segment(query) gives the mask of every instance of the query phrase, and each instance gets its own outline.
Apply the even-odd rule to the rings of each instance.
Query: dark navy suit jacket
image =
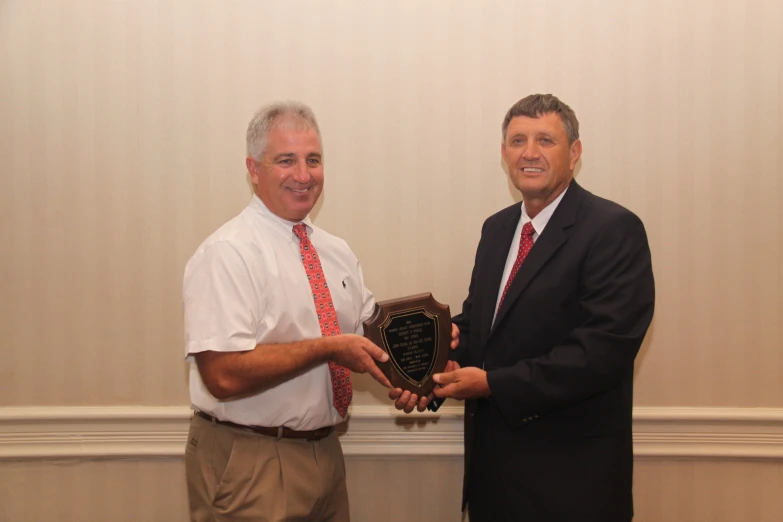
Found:
[[[515,277],[493,325],[493,316],[505,263],[521,213],[520,203],[509,207],[488,218],[483,227],[469,289],[461,314],[452,319],[460,328],[460,346],[451,357],[462,365],[486,368],[491,397],[465,402],[465,474],[462,509],[468,503],[471,522],[493,521],[578,522],[627,522],[633,517],[632,486],[632,392],[634,361],[652,318],[654,306],[654,284],[650,252],[644,226],[636,215],[616,203],[597,197],[573,181]]]

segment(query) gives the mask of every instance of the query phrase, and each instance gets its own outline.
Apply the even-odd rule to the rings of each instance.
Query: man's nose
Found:
[[[308,183],[311,177],[306,160],[298,162],[294,172],[293,179],[300,183]]]
[[[540,158],[540,152],[539,148],[533,140],[532,142],[527,143],[522,153],[522,157],[527,160],[534,160]]]

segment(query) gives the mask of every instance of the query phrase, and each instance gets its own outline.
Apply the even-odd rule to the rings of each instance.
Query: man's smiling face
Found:
[[[545,114],[537,118],[518,116],[511,120],[507,129],[505,138],[501,146],[501,155],[508,168],[508,172],[513,184],[523,194],[523,200],[535,200],[542,203],[542,208],[555,199],[568,185],[573,178],[573,172],[581,153],[581,143],[578,139],[569,145],[565,129],[559,115],[553,112]]]
[[[308,215],[317,201],[322,191],[324,179],[321,140],[316,130],[305,126],[294,126],[285,124],[272,126],[267,136],[267,145],[262,158],[257,161],[252,158],[247,158],[247,165],[255,192],[271,212],[284,219],[294,222],[300,221]]]

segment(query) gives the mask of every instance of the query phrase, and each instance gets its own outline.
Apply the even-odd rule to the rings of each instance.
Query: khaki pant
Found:
[[[336,432],[321,440],[312,442],[301,439],[278,439],[213,423],[195,415],[191,421],[185,458],[191,519],[195,522],[251,521],[256,522],[300,521],[343,522],[350,520],[343,455]]]

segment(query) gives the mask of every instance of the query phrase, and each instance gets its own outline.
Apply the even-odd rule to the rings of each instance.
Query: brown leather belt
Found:
[[[285,427],[271,427],[243,425],[227,421],[220,420],[206,413],[199,411],[195,411],[195,415],[214,423],[263,435],[280,439],[281,438],[304,439],[311,441],[315,441],[320,440],[328,436],[333,430],[333,426],[323,427],[315,430],[303,431],[295,430]]]

